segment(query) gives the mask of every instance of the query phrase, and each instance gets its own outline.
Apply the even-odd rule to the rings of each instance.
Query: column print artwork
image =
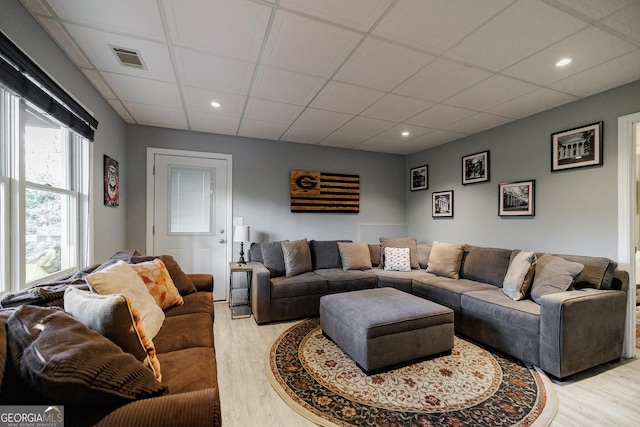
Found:
[[[552,172],[563,170],[588,166],[602,165],[603,140],[602,138],[603,122],[599,122],[577,128],[555,133],[551,135],[551,147],[552,161],[551,168]]]

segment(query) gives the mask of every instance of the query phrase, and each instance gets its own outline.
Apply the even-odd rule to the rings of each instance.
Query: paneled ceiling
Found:
[[[411,154],[640,79],[640,0],[629,0],[114,0],[21,0],[24,5],[55,40],[115,110],[128,123],[397,154]],[[144,68],[121,65],[112,47],[139,52]],[[563,68],[555,65],[563,57],[573,61]]]

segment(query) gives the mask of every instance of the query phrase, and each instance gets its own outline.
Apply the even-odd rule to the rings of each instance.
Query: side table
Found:
[[[231,319],[250,317],[251,316],[250,297],[250,290],[252,271],[252,267],[251,263],[241,264],[234,262],[229,262],[229,306],[231,310]],[[233,288],[233,277],[234,273],[241,273],[246,272],[247,286],[247,297],[244,301],[235,303],[233,300],[233,291],[241,288]]]

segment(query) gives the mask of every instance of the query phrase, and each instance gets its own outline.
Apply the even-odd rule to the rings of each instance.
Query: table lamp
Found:
[[[250,238],[250,226],[236,226],[234,230],[234,242],[239,242],[241,247],[240,252],[240,256],[238,262],[239,265],[243,265],[247,263],[244,258],[244,254],[243,247],[244,242],[248,242]]]

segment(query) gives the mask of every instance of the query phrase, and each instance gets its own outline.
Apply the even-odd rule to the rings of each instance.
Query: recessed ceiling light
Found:
[[[563,58],[554,64],[558,67],[563,67],[568,65],[574,60],[571,58]]]
[[[404,137],[408,137],[410,134],[410,132],[408,131],[404,131],[400,134]]]
[[[217,108],[219,108],[223,105],[220,102],[216,101],[212,101],[211,104],[212,107]]]

